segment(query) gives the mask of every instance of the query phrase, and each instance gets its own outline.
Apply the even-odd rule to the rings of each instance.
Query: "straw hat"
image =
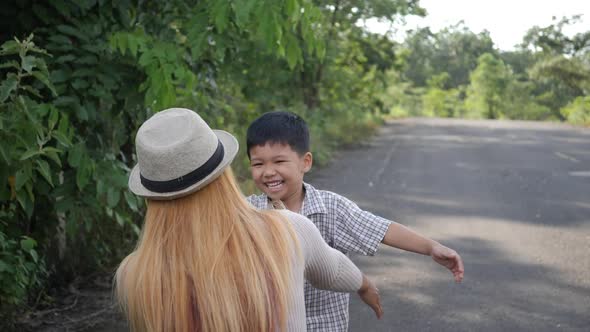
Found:
[[[133,168],[129,178],[129,189],[137,195],[151,199],[164,200],[169,200],[185,196],[199,190],[217,178],[232,161],[236,155],[239,148],[236,138],[227,132],[219,130],[212,130],[202,118],[192,110],[181,108],[172,108],[157,113],[142,124],[138,131],[136,138],[136,149],[138,164]]]

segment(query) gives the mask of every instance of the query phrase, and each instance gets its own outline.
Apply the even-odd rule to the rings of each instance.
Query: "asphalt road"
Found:
[[[354,295],[352,301],[350,331],[590,331],[590,130],[546,123],[423,119],[408,119],[389,122],[375,138],[355,148],[341,152],[329,167],[313,172],[311,182],[318,187],[337,192],[355,201],[363,208],[406,225],[457,250],[464,259],[466,272],[464,283],[455,284],[450,273],[427,257],[383,246],[374,257],[353,256],[359,266],[374,279],[381,291],[385,316],[380,320]]]
[[[406,225],[457,250],[464,259],[466,271],[464,283],[454,284],[451,274],[427,257],[382,246],[375,257],[353,257],[360,267],[374,279],[381,291],[385,316],[380,322],[356,296],[352,296],[350,331],[503,331],[590,331],[590,130],[546,123],[425,119],[407,119],[389,122],[378,135],[354,148],[341,151],[329,167],[313,171],[308,180],[319,188],[335,191],[355,201],[363,208]],[[128,330],[120,316],[110,309],[87,309],[88,312],[64,313],[72,321],[83,320],[85,328],[69,329],[99,332]],[[101,308],[110,302],[110,291],[104,291],[102,295],[93,297]],[[64,331],[69,324],[36,329],[46,331]]]

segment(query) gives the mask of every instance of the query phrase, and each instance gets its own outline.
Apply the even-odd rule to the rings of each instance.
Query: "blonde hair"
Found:
[[[229,167],[220,177],[196,193],[170,201],[149,200],[144,227],[136,250],[123,260],[116,273],[116,296],[126,314],[132,331],[267,331],[284,330],[286,326],[291,276],[292,260],[300,257],[293,252],[299,249],[292,229],[276,212],[260,212],[252,208],[243,197]]]

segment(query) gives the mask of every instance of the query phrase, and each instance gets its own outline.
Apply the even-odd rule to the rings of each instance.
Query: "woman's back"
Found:
[[[134,330],[165,331],[268,331],[280,327],[286,328],[288,301],[292,284],[292,270],[297,258],[295,236],[288,224],[276,221],[272,216],[253,210],[244,200],[238,190],[230,173],[227,171],[215,181],[195,194],[169,201],[149,201],[145,224],[137,250],[120,267],[117,278],[118,294],[125,307]]]

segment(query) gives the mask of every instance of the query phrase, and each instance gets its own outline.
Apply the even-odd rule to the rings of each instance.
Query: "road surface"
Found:
[[[590,331],[590,130],[546,123],[425,119],[407,119],[389,122],[375,138],[353,149],[341,152],[330,166],[312,173],[312,183],[321,188],[337,192],[355,201],[363,208],[406,225],[457,250],[464,259],[466,272],[463,284],[454,284],[451,275],[428,257],[382,246],[375,257],[353,257],[359,266],[375,280],[381,291],[385,317],[378,322],[371,311],[354,296],[352,301],[350,331]]]

